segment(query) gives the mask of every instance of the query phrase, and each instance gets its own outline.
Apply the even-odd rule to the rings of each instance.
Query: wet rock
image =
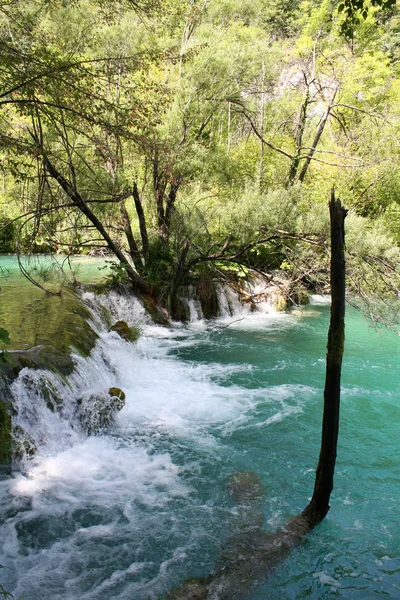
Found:
[[[110,331],[114,331],[123,339],[130,342],[135,342],[140,337],[140,333],[138,328],[128,326],[127,322],[121,321],[117,321],[110,329]]]
[[[217,317],[219,313],[219,306],[218,295],[214,283],[206,280],[200,280],[197,284],[196,291],[201,304],[202,311],[204,318],[209,319]]]
[[[46,404],[47,408],[53,412],[60,412],[64,405],[64,401],[61,393],[57,390],[55,382],[50,380],[50,375],[47,371],[38,370],[33,372],[23,372],[20,374],[20,378],[26,389],[30,390],[39,398],[43,399]]]
[[[35,454],[37,450],[36,444],[31,436],[30,436],[21,426],[17,425],[12,428],[12,455],[14,459],[18,461],[23,460],[26,458],[32,458]]]
[[[193,578],[186,581],[182,586],[171,591],[167,596],[167,600],[203,600],[208,598],[208,587],[206,584],[206,582],[200,579]]]
[[[159,325],[169,325],[169,321],[168,319],[162,310],[157,304],[155,300],[149,295],[142,295],[140,298],[143,306],[154,322]]]
[[[228,482],[228,487],[233,498],[237,503],[241,503],[259,500],[264,495],[265,487],[260,477],[255,472],[248,470],[244,471],[237,471],[233,473]]]
[[[0,400],[0,465],[6,466],[11,464],[12,454],[12,448],[11,425],[11,416],[8,411],[4,402]]]
[[[118,388],[113,387],[106,391],[95,393],[90,393],[81,397],[77,401],[77,411],[79,420],[83,429],[89,434],[96,434],[101,432],[114,424],[118,413],[125,406],[125,393]]]

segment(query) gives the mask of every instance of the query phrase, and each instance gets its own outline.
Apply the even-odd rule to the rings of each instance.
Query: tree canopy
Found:
[[[399,17],[393,0],[316,0],[288,2],[216,0],[111,1],[93,0],[14,0],[0,4],[0,150],[2,178],[0,197],[0,251],[77,253],[111,251],[117,262],[117,272],[141,293],[151,293],[178,315],[180,289],[203,279],[236,278],[250,268],[260,272],[285,271],[295,287],[300,283],[322,290],[328,285],[328,219],[325,207],[330,188],[335,185],[350,212],[348,217],[349,285],[366,299],[372,288],[396,296],[398,285],[400,218],[400,174],[398,156],[399,54]]]

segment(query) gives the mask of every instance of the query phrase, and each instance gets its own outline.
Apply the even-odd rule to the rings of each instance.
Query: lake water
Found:
[[[266,491],[255,509],[257,519],[264,519],[264,530],[273,532],[305,507],[311,495],[319,447],[329,306],[322,299],[294,314],[242,313],[207,323],[197,319],[185,326],[157,327],[150,322],[138,302],[112,294],[100,298],[86,291],[82,298],[92,312],[93,324],[101,337],[89,358],[76,357],[76,372],[62,380],[49,373],[25,370],[12,386],[20,422],[35,440],[39,451],[22,472],[0,482],[0,565],[0,584],[17,599],[28,598],[82,600],[153,600],[163,598],[169,590],[189,578],[208,575],[232,536],[247,528],[249,515],[232,498],[228,484],[234,472],[251,470],[260,476]],[[400,435],[400,343],[397,334],[372,330],[361,315],[350,309],[347,315],[340,432],[334,490],[329,515],[289,557],[259,581],[259,585],[242,598],[257,600],[400,597]],[[74,406],[81,393],[101,390],[116,385],[126,392],[126,403],[114,427],[105,434],[87,437],[74,422]],[[135,345],[124,341],[104,326],[100,304],[108,308],[114,316],[140,325],[143,334]],[[45,377],[65,399],[61,413],[49,412],[40,390]]]

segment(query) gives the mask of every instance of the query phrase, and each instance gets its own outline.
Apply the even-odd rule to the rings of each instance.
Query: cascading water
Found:
[[[164,597],[169,590],[189,577],[209,574],[232,536],[264,520],[264,529],[271,532],[305,505],[313,486],[313,468],[317,460],[320,431],[320,417],[328,310],[322,305],[308,307],[300,316],[276,313],[268,306],[268,313],[252,313],[229,296],[222,318],[209,324],[200,319],[166,328],[154,326],[138,301],[115,293],[99,296],[85,291],[82,299],[92,312],[92,324],[100,336],[89,358],[75,356],[76,370],[66,378],[41,370],[23,369],[11,388],[18,413],[13,421],[27,432],[37,450],[22,472],[0,482],[0,548],[0,583],[18,599],[29,597],[93,600],[153,600]],[[368,336],[358,320],[356,342],[351,347],[351,325],[347,334],[348,366],[344,392],[343,426],[333,507],[328,519],[264,585],[248,594],[253,600],[310,597],[378,598],[383,590],[394,599],[400,575],[400,549],[396,539],[396,484],[400,477],[397,468],[387,459],[377,428],[396,421],[395,383],[390,387],[387,374],[395,367],[398,340],[391,336],[379,345],[374,337],[375,362],[361,354]],[[89,437],[82,428],[77,415],[77,400],[85,394],[101,392],[115,386],[126,392],[126,402],[111,429]],[[228,489],[232,474],[251,470],[261,477],[266,490],[253,515],[239,505]],[[377,485],[377,469],[368,471],[362,460],[366,435],[353,432],[358,406],[363,406],[363,417],[371,424],[370,437],[375,446],[374,455],[384,487]],[[141,329],[141,338],[133,345],[108,330],[107,313]],[[359,468],[364,469],[364,488],[377,507],[372,510],[353,481]],[[389,430],[382,434],[386,444],[394,434]],[[388,348],[393,352],[389,364],[386,358]]]

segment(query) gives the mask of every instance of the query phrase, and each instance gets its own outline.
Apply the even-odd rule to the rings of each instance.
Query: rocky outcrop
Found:
[[[12,454],[11,420],[11,416],[8,411],[4,402],[0,399],[0,467],[6,467],[11,464]]]
[[[95,434],[100,433],[114,424],[118,413],[125,406],[125,393],[119,388],[113,387],[108,390],[95,393],[90,393],[83,396],[77,400],[77,415],[83,429],[89,434]]]
[[[123,339],[130,342],[136,342],[140,336],[140,332],[138,328],[134,327],[130,327],[125,321],[117,321],[109,330],[115,332]]]

